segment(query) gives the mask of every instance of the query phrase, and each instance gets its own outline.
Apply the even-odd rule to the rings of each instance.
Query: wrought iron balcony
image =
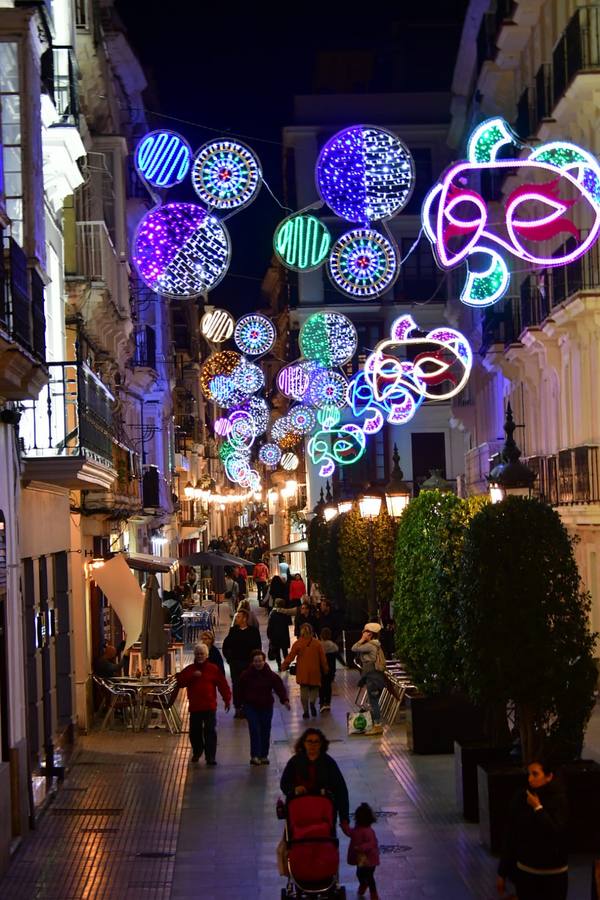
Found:
[[[84,362],[57,362],[48,364],[50,380],[36,400],[23,403],[20,431],[23,450],[29,470],[29,477],[69,485],[83,486],[81,482],[88,481],[106,489],[111,488],[117,473],[114,468],[112,415],[113,395]],[[70,465],[54,466],[48,465],[51,460],[69,461]]]
[[[541,456],[531,457],[525,461],[538,475],[534,488],[534,493],[552,506],[596,503],[600,502],[599,446],[594,445],[584,445],[559,451],[557,454],[545,457]]]
[[[42,88],[51,98],[56,108],[61,125],[68,125],[77,126],[79,119],[78,74],[74,48],[70,46],[53,46],[43,53],[41,64],[42,68]]]
[[[136,347],[135,354],[133,361],[134,366],[146,368],[156,369],[156,334],[154,328],[148,325],[144,325],[135,332],[135,343]]]
[[[71,279],[81,276],[93,283],[103,286],[108,290],[113,303],[119,312],[126,311],[129,301],[129,274],[126,260],[119,259],[104,220],[96,221],[77,221],[76,226],[76,272],[66,272]]]
[[[588,72],[597,72],[600,67],[600,5],[578,7],[570,20],[565,31],[554,49],[552,57],[553,77],[552,81],[554,104],[559,101],[578,74]]]

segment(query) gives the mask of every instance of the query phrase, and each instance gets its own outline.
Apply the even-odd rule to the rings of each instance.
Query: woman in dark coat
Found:
[[[241,709],[242,705],[239,686],[240,676],[250,663],[253,651],[262,649],[259,629],[248,625],[248,612],[242,609],[237,612],[234,621],[222,645],[223,654],[229,665],[233,691],[233,700],[235,708],[235,718],[245,718]]]
[[[519,900],[566,900],[568,888],[568,848],[566,832],[568,817],[566,792],[561,781],[555,777],[555,770],[549,761],[539,759],[528,764],[528,788],[519,790],[512,801],[504,848],[498,868],[497,889],[502,897],[507,876],[515,884]]]
[[[296,742],[294,755],[289,760],[281,776],[280,787],[286,797],[290,797],[314,793],[328,793],[332,795],[340,821],[342,829],[346,833],[349,821],[349,799],[347,786],[343,776],[336,762],[327,752],[329,742],[321,730],[314,728],[307,728]]]
[[[290,646],[289,626],[292,620],[290,614],[294,611],[284,609],[284,600],[280,598],[275,601],[275,608],[270,612],[267,628],[267,636],[269,641],[270,649],[275,654],[273,657],[277,664],[278,671],[281,671],[281,661],[288,653]]]
[[[288,589],[287,585],[280,576],[276,575],[271,580],[269,587],[269,602],[271,606],[274,606],[275,601],[278,599],[282,599],[287,602],[288,596]]]
[[[301,626],[308,623],[316,634],[317,626],[317,618],[312,612],[308,601],[303,601],[296,613],[294,621],[294,632],[297,639],[300,636]]]

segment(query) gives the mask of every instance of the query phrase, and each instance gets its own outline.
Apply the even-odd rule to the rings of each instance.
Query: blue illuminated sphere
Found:
[[[412,193],[415,179],[414,163],[409,150],[397,136],[382,128],[358,124],[339,132],[324,145],[319,155],[316,166],[316,183],[320,196],[336,214],[349,221],[365,225],[392,217],[405,207]]]
[[[168,188],[180,183],[186,176],[189,170],[191,161],[191,148],[185,139],[173,132],[166,130],[159,130],[148,133],[138,144],[135,153],[135,163],[137,171],[144,180],[155,187]]]

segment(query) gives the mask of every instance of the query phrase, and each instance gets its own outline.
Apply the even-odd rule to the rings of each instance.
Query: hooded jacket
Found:
[[[351,648],[352,652],[360,656],[360,665],[363,676],[371,672],[376,671],[375,665],[377,657],[377,652],[381,645],[378,639],[373,638],[368,641],[363,643],[359,642],[355,643]]]

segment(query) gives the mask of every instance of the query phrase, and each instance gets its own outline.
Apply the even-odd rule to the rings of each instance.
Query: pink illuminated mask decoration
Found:
[[[498,159],[497,154],[502,145],[512,144],[519,148],[524,147],[503,119],[489,119],[477,127],[469,140],[467,160],[452,165],[426,197],[422,210],[423,228],[432,245],[440,268],[448,269],[466,262],[467,275],[460,298],[465,304],[480,307],[494,304],[506,293],[510,282],[510,272],[502,253],[507,253],[535,267],[554,267],[566,265],[581,257],[596,241],[600,232],[600,166],[591,154],[569,142],[557,141],[541,145],[524,158]],[[481,196],[480,185],[483,175],[503,169],[509,170],[520,182],[504,200],[503,211],[494,214],[496,221],[492,221],[486,200]]]

